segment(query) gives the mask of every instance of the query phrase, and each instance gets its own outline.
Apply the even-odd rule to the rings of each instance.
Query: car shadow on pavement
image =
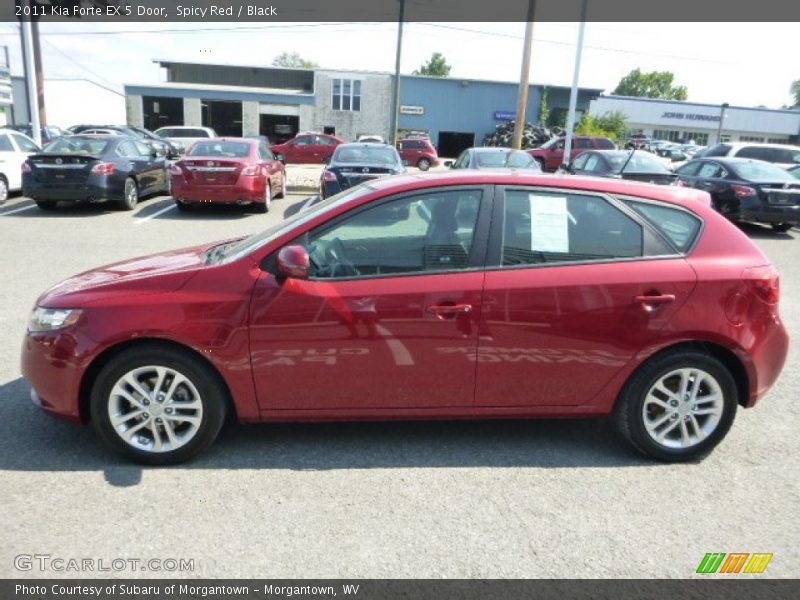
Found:
[[[265,215],[259,214],[245,206],[233,205],[205,204],[201,204],[184,211],[176,209],[167,211],[154,217],[153,221],[171,220],[186,221],[209,220],[216,220],[225,219],[230,220],[246,218],[250,216],[255,217],[264,217]],[[273,203],[271,210],[275,210],[275,204]]]
[[[493,467],[504,468],[592,468],[653,466],[653,462],[637,454],[619,439],[607,419],[581,419],[573,420],[409,421],[375,422],[228,424],[210,449],[187,463],[167,468],[176,469],[284,469],[302,471],[358,469]],[[30,402],[28,385],[22,378],[0,385],[0,421],[6,425],[4,435],[0,439],[0,471],[102,471],[110,486],[128,487],[139,484],[144,470],[161,467],[141,467],[108,449],[98,438],[91,427],[81,427],[51,418]]]
[[[776,232],[767,225],[763,225],[748,223],[737,223],[738,227],[751,239],[793,240],[796,238],[790,233],[800,234],[797,227],[792,228],[789,232]]]
[[[101,216],[108,213],[120,212],[116,205],[112,203],[103,203],[85,204],[58,204],[55,208],[48,210],[41,209],[32,204],[30,210],[21,211],[14,214],[14,218],[40,218],[44,217],[51,218],[67,218],[84,219],[88,217],[92,217]]]

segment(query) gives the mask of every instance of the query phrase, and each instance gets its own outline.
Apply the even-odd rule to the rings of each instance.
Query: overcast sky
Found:
[[[269,65],[274,56],[284,51],[294,51],[326,68],[393,71],[397,25],[393,23],[309,23],[235,24],[215,23],[41,24],[46,77],[84,77],[120,90],[125,83],[145,84],[163,81],[163,74],[152,62],[153,58],[251,65]],[[612,91],[622,76],[634,68],[673,71],[677,83],[688,86],[689,101],[778,108],[790,102],[789,84],[800,77],[800,66],[796,46],[800,33],[799,23],[588,23],[579,85]],[[451,76],[515,81],[519,79],[524,23],[412,23],[405,26],[402,71],[409,74],[435,51],[443,53],[452,67]],[[531,82],[569,86],[572,80],[578,25],[574,23],[537,23],[534,28]],[[20,44],[17,24],[0,24],[0,43],[8,45],[14,74],[21,74]]]

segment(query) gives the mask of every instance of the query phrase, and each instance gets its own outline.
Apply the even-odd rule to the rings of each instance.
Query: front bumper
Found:
[[[21,361],[22,376],[32,385],[31,401],[49,414],[68,421],[78,423],[82,422],[79,399],[81,378],[83,373],[83,361],[75,354],[76,340],[71,334],[61,332],[52,334],[26,334],[22,344]]]

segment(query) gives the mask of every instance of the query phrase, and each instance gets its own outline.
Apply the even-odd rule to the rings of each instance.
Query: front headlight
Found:
[[[33,332],[43,332],[59,330],[72,326],[77,322],[83,311],[79,309],[61,309],[37,307],[32,312],[28,324],[28,331]]]

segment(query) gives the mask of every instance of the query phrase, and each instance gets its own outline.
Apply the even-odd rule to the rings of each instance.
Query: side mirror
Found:
[[[277,266],[280,275],[299,279],[307,279],[309,275],[310,261],[307,250],[302,245],[290,245],[282,248],[279,252],[277,258]]]
[[[448,168],[453,168],[454,162],[455,161],[448,160],[446,161],[444,161],[444,166]]]

